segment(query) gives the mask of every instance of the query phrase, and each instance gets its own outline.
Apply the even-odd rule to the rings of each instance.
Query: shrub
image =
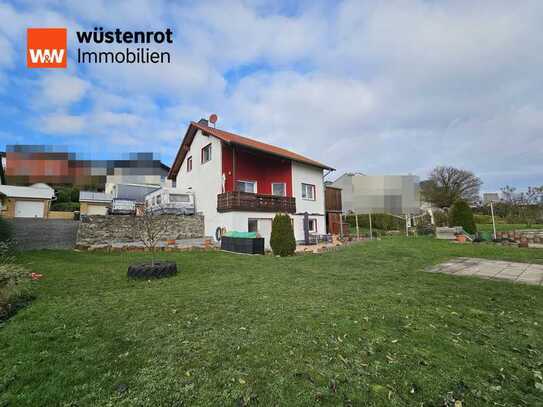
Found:
[[[460,200],[454,203],[450,211],[449,218],[449,224],[451,227],[456,226],[462,226],[465,231],[470,234],[474,234],[477,230],[472,210],[466,201]]]
[[[21,266],[15,264],[5,263],[0,265],[0,320],[7,318],[17,309],[20,304],[29,300],[30,298],[30,290],[31,278],[30,273]]]
[[[277,214],[273,219],[270,243],[274,255],[285,256],[293,255],[295,251],[296,245],[291,219],[287,214]]]
[[[445,211],[439,210],[434,210],[433,213],[435,226],[438,227],[448,226],[449,222],[448,221],[448,215]]]
[[[13,234],[13,230],[11,224],[7,221],[1,217],[0,218],[0,242],[7,241],[11,239]]]
[[[80,204],[77,202],[54,202],[51,206],[51,210],[56,211],[63,211],[70,212],[79,211],[80,209]]]

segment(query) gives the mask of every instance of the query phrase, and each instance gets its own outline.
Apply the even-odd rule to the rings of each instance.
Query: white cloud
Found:
[[[511,6],[510,1],[442,1],[404,0],[392,2],[346,0],[340,3],[303,2],[299,4],[268,2],[247,3],[242,1],[184,3],[142,0],[115,2],[74,2],[54,0],[20,6],[0,5],[0,51],[5,49],[7,57],[0,65],[0,78],[7,78],[22,47],[25,27],[58,25],[91,30],[97,22],[108,28],[175,29],[171,65],[78,65],[71,61],[71,69],[64,74],[42,74],[37,81],[3,80],[15,92],[38,92],[30,87],[38,83],[48,106],[41,106],[39,123],[47,134],[81,134],[93,139],[113,141],[108,147],[123,150],[122,145],[160,151],[167,160],[173,158],[187,123],[213,112],[220,114],[219,126],[285,146],[345,170],[379,173],[415,172],[423,177],[436,164],[459,165],[482,175],[488,190],[510,182],[522,187],[543,178],[540,154],[543,149],[542,129],[543,87],[540,77],[543,70],[543,2],[528,0]]]
[[[64,73],[54,73],[42,77],[40,84],[40,92],[36,99],[39,105],[51,107],[66,106],[79,102],[90,88],[90,83],[75,76]]]

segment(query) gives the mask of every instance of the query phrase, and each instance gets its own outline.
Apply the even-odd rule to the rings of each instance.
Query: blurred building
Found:
[[[483,193],[483,204],[486,205],[491,203],[489,202],[498,202],[500,201],[500,197],[499,193],[495,192],[491,192],[493,193]]]
[[[341,189],[342,209],[344,213],[352,212],[360,214],[367,213],[386,213],[399,215],[408,214],[417,214],[421,212],[419,181],[418,177],[411,175],[387,175],[371,176],[358,173],[345,173],[329,185]]]
[[[52,147],[39,145],[8,145],[5,157],[6,164],[5,169],[6,183],[12,185],[25,186],[37,183],[46,183],[50,185],[68,185],[95,191],[104,191],[111,189],[113,185],[121,183],[159,185],[163,184],[169,171],[169,167],[153,157],[153,153],[137,153],[129,155],[126,159],[114,160],[87,160],[79,159],[75,153],[53,151]]]

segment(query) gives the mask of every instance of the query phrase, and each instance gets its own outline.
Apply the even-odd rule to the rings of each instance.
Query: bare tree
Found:
[[[440,208],[451,207],[454,202],[458,200],[464,200],[470,203],[474,203],[478,201],[480,188],[482,181],[470,171],[459,169],[452,167],[439,166],[433,169],[428,180],[421,182],[421,192],[425,200]]]
[[[163,238],[167,229],[168,219],[166,216],[158,215],[148,210],[145,209],[142,216],[135,216],[133,219],[133,227],[135,234],[152,254],[152,264],[154,264],[154,258],[158,242]]]

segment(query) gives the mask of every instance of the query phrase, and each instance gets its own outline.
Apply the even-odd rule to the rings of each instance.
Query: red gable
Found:
[[[271,145],[252,139],[232,133],[207,126],[201,123],[191,122],[168,175],[168,179],[175,179],[191,143],[195,135],[197,130],[201,130],[204,134],[213,136],[226,143],[240,145],[252,149],[306,164],[324,169],[333,170],[333,168],[329,166],[310,159],[298,154],[282,148]]]

